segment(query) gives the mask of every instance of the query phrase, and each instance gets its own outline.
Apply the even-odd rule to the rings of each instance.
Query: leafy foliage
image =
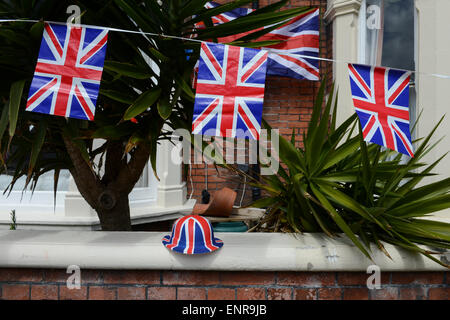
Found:
[[[374,243],[389,256],[383,245],[382,241],[422,254],[442,265],[449,266],[432,256],[432,250],[450,248],[450,224],[429,220],[423,218],[433,213],[450,207],[450,178],[419,186],[423,179],[432,175],[432,170],[442,158],[429,165],[422,162],[423,157],[436,145],[430,145],[430,140],[440,122],[435,127],[426,138],[420,139],[414,158],[404,159],[402,155],[374,144],[367,145],[363,140],[361,130],[356,135],[352,134],[357,125],[356,113],[336,128],[337,95],[330,94],[328,101],[324,103],[325,85],[324,80],[317,95],[311,119],[301,149],[295,146],[294,133],[291,142],[279,135],[279,157],[282,163],[277,173],[271,176],[260,176],[260,182],[247,175],[251,184],[265,190],[267,196],[252,204],[257,207],[268,207],[267,214],[259,223],[258,227],[263,230],[295,232],[323,232],[330,236],[334,236],[338,233],[345,233],[364,254],[370,258],[370,243]],[[234,167],[229,167],[242,175],[247,174]],[[423,249],[420,245],[430,246],[431,250]],[[265,128],[270,129],[268,124],[264,123]]]
[[[35,23],[16,22],[0,24],[0,111],[0,159],[3,169],[9,168],[14,171],[10,191],[21,176],[27,177],[26,187],[34,188],[40,176],[45,172],[54,171],[56,188],[60,170],[69,168],[81,193],[94,209],[98,209],[97,200],[102,189],[111,189],[117,194],[128,194],[141,174],[145,163],[141,160],[150,157],[154,170],[158,140],[165,139],[170,130],[162,134],[162,128],[189,128],[192,121],[194,94],[190,86],[192,70],[199,56],[200,43],[161,36],[145,35],[141,32],[178,37],[192,37],[196,33],[199,40],[215,39],[278,23],[305,11],[310,8],[300,8],[278,11],[288,0],[283,0],[258,10],[249,15],[219,26],[213,26],[211,17],[252,2],[248,0],[237,0],[213,9],[204,9],[205,0],[173,0],[159,2],[155,0],[115,0],[111,1],[91,0],[22,0],[18,1],[0,0],[0,18],[15,18],[65,22],[67,15],[65,11],[69,4],[77,4],[82,8],[82,23],[130,30],[132,33],[110,32],[107,53],[94,122],[48,116],[24,111],[28,90],[33,74],[43,30],[43,22]],[[269,29],[251,33],[236,41],[234,45],[258,45],[250,42]],[[106,160],[99,162],[107,167],[104,176],[94,160],[97,156]],[[193,30],[196,22],[202,22],[208,27],[198,31]],[[93,143],[93,139],[105,139],[100,146]]]

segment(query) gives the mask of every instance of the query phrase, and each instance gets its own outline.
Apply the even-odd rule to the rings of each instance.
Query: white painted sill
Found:
[[[321,234],[305,234],[296,236],[278,233],[215,233],[216,236],[224,241],[224,247],[212,253],[204,255],[188,256],[169,251],[160,242],[165,233],[159,232],[107,232],[85,231],[43,231],[9,230],[0,232],[0,267],[21,268],[66,268],[70,265],[77,265],[82,268],[92,269],[203,270],[239,271],[365,271],[369,265],[377,264],[382,271],[445,271],[446,269],[426,258],[386,244],[386,248],[392,257],[392,261],[376,248],[372,249],[374,261],[367,259],[346,237],[331,239]],[[450,254],[436,255],[440,259],[450,260]]]

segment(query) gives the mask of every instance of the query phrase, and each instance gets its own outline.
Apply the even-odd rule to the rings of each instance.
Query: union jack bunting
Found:
[[[108,30],[86,27],[81,27],[46,23],[44,31],[37,63],[29,94],[26,110],[41,113],[87,120],[93,120],[102,74],[106,50]]]
[[[204,217],[196,215],[188,215],[176,220],[173,226],[171,235],[167,235],[163,238],[162,242],[165,247],[173,251],[185,254],[202,254],[211,252],[223,247],[223,241],[214,237],[213,229],[209,221]]]
[[[305,58],[301,56],[319,57],[319,10],[317,7],[294,18],[288,19],[285,24],[259,38],[255,41],[283,40],[284,41],[276,45],[268,46],[267,49],[270,49],[267,71],[268,75],[288,77],[315,81],[319,80],[319,71],[318,60],[313,58]],[[253,9],[239,8],[219,15],[212,18],[213,24],[216,25],[228,22],[254,11]],[[234,41],[250,32],[217,39],[222,43],[226,43]],[[204,6],[207,8],[213,8],[221,5],[214,2],[209,2]],[[196,28],[204,28],[204,24],[198,24]]]
[[[263,50],[244,48],[212,43],[202,43],[201,49],[192,128],[194,134],[200,134],[217,136],[259,139],[265,84],[267,52]]]
[[[212,22],[214,26],[228,22],[240,17],[244,16],[254,11],[254,9],[246,8],[237,8],[227,12],[223,13],[216,16],[211,17]],[[219,37],[218,42],[222,43],[226,43],[231,42],[249,33],[248,31],[247,33],[243,33],[220,38]],[[203,6],[207,9],[211,9],[220,6],[220,4],[213,2],[208,2]],[[205,24],[202,22],[195,24],[196,29],[200,29],[205,28]]]
[[[289,77],[299,79],[306,79],[314,81],[319,81],[319,67],[317,59],[300,57],[299,55],[311,57],[318,57],[319,53],[319,9],[314,9],[290,20],[285,24],[260,38],[256,41],[281,40],[285,42],[266,47],[270,49],[268,65],[268,75]]]
[[[409,92],[410,72],[380,67],[375,67],[353,64],[348,64],[349,69],[350,81],[353,102],[360,121],[365,141],[369,141],[407,155],[414,157],[410,131],[409,108]]]

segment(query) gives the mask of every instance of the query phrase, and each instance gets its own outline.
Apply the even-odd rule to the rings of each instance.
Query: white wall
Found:
[[[416,68],[418,72],[435,73],[450,75],[450,21],[448,13],[450,12],[450,0],[416,0],[416,5],[418,21],[417,26],[418,33],[417,38],[418,58]],[[441,137],[446,135],[443,141],[427,156],[426,161],[431,162],[435,160],[445,152],[450,151],[450,79],[445,79],[433,77],[419,73],[417,76],[417,107],[424,110],[418,129],[418,136],[424,136],[430,131],[443,115],[447,113],[446,118],[434,138],[435,141]],[[450,177],[450,157],[446,157],[436,169],[441,175],[432,179],[439,180],[445,177]]]
[[[433,162],[450,149],[450,79],[446,79],[429,76],[422,73],[433,73],[450,75],[450,20],[449,16],[450,8],[450,0],[414,0],[417,12],[416,39],[416,71],[420,72],[416,76],[417,99],[416,103],[418,110],[424,109],[423,114],[417,129],[417,138],[428,134],[443,115],[447,113],[446,118],[435,135],[433,142],[445,136],[438,146],[426,156],[425,160],[428,164]],[[333,58],[341,61],[358,62],[360,48],[359,43],[360,28],[359,19],[359,11],[361,4],[361,0],[328,0],[328,9],[325,15],[326,22],[333,24]],[[339,88],[338,120],[343,121],[354,112],[350,91],[347,67],[346,63],[334,63],[333,71],[336,84]],[[440,175],[427,179],[428,182],[441,180],[450,176],[450,154],[440,164],[434,171]],[[435,215],[438,217],[448,219],[450,209]]]

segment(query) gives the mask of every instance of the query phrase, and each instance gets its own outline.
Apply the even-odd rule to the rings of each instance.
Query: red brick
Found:
[[[208,288],[208,300],[234,300],[235,298],[235,289],[225,288]]]
[[[29,285],[21,284],[3,284],[2,287],[2,294],[1,298],[5,300],[29,300],[30,298],[30,287]]]
[[[400,295],[399,299],[402,300],[425,300],[427,297],[427,289],[422,287],[420,288],[401,288],[400,291]]]
[[[444,272],[393,272],[392,275],[392,284],[444,284]]]
[[[6,268],[0,268],[0,282],[41,282],[43,279],[43,274],[42,270],[36,269],[22,269],[18,268],[14,269]]]
[[[279,272],[277,278],[277,284],[282,285],[294,285],[315,287],[319,287],[333,285],[335,284],[335,274],[330,272]]]
[[[204,288],[192,288],[180,287],[182,288],[177,288],[177,300],[205,300],[206,298],[206,289]]]
[[[317,289],[295,289],[294,292],[294,299],[297,300],[317,300]]]
[[[370,298],[373,300],[397,300],[398,298],[398,292],[399,294],[398,288],[393,287],[389,287],[387,288],[386,288],[370,290]]]
[[[345,300],[368,300],[369,298],[369,290],[366,288],[346,288],[344,289],[343,298]]]
[[[237,288],[237,300],[265,300],[265,292],[264,288]]]
[[[219,274],[216,272],[189,271],[164,271],[163,274],[163,278],[162,283],[166,285],[211,285],[219,283]]]
[[[450,287],[445,287],[447,288],[430,288],[428,291],[428,299],[431,300],[449,300],[450,298]]]
[[[342,289],[338,288],[319,288],[318,290],[318,294],[319,300],[342,300]]]
[[[148,291],[148,300],[175,300],[176,298],[176,288],[174,287],[151,287],[147,289]]]
[[[79,289],[68,289],[66,285],[61,285],[60,288],[60,300],[86,300],[87,298],[87,287],[83,287],[83,286]]]
[[[292,289],[290,288],[268,288],[267,291],[268,300],[292,300]]]
[[[81,284],[102,284],[103,282],[103,274],[101,271],[95,270],[85,270],[81,269]],[[71,276],[67,273],[67,277]]]
[[[280,115],[279,118],[281,121],[289,121],[293,120],[295,121],[299,120],[299,115],[297,114],[291,114],[287,115]]]
[[[89,289],[89,300],[116,300],[117,298],[117,288],[112,287],[94,286],[90,286]]]
[[[50,269],[44,271],[44,278],[45,282],[58,283],[66,283],[67,280],[70,276],[70,274],[66,273],[66,270],[60,269]]]
[[[141,287],[119,287],[117,290],[117,294],[118,300],[145,300],[145,288]]]
[[[361,285],[366,286],[368,278],[373,274],[368,274],[364,272],[340,272],[338,273],[337,274],[337,281],[339,285]],[[390,282],[390,274],[381,272],[380,276],[381,284],[389,284]]]
[[[220,275],[220,283],[224,285],[266,285],[275,284],[275,276],[273,272],[221,272]]]
[[[74,273],[67,273],[65,269],[51,269],[43,271],[43,278],[46,282],[66,284],[67,279]],[[102,275],[101,271],[95,270],[86,270],[80,269],[81,284],[85,284],[92,283],[99,284],[103,282]]]
[[[31,288],[31,299],[34,300],[58,300],[58,286],[56,285],[32,285]]]
[[[128,270],[121,270],[119,271],[104,271],[104,283],[109,284],[138,284],[142,285],[155,284],[160,284],[160,271],[150,271]]]

